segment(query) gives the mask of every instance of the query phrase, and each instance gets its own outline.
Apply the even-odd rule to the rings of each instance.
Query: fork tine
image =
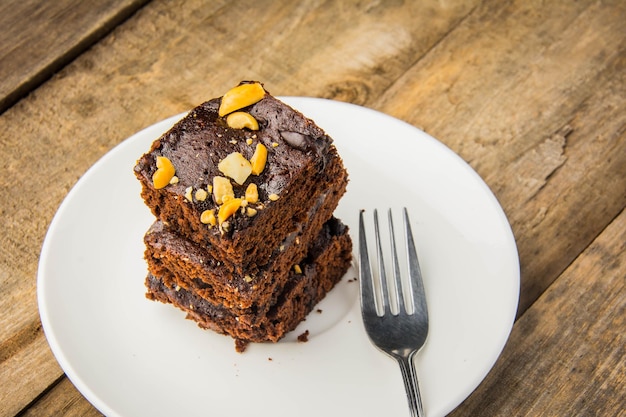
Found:
[[[374,224],[376,248],[377,252],[378,270],[378,282],[381,293],[381,305],[379,309],[379,315],[383,315],[391,311],[390,304],[388,286],[385,264],[384,257],[382,249],[377,209],[374,209]]]
[[[363,314],[376,314],[376,306],[375,302],[371,266],[368,253],[367,242],[365,233],[364,218],[364,212],[362,209],[359,216],[359,276],[361,300],[361,305]]]
[[[428,312],[425,293],[420,266],[411,227],[407,208],[405,206],[403,212],[406,240],[408,265],[409,269],[409,279],[411,298],[411,302],[413,306],[413,312],[422,314],[425,319],[425,322],[428,323]]]
[[[388,211],[388,216],[390,236],[393,268],[395,284],[395,297],[397,301],[398,309],[398,313],[402,313],[407,312],[404,300],[402,280],[400,268],[400,264],[398,258],[397,248],[395,239],[395,235],[393,221],[392,211],[390,208]]]

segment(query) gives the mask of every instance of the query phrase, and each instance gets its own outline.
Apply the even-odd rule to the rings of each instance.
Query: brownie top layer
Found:
[[[139,160],[135,168],[135,172],[150,181],[156,169],[156,156],[165,156],[171,161],[175,169],[178,182],[167,186],[174,193],[184,195],[189,186],[193,191],[206,188],[215,176],[225,176],[218,168],[218,164],[231,153],[238,152],[248,159],[254,154],[256,143],[262,143],[268,150],[266,167],[260,175],[250,175],[242,186],[232,181],[236,196],[242,194],[250,182],[257,184],[260,200],[265,200],[272,194],[279,196],[288,186],[291,178],[297,175],[298,171],[314,162],[322,169],[330,156],[328,150],[332,142],[331,138],[313,122],[297,111],[267,93],[261,101],[240,110],[247,112],[259,122],[259,130],[233,129],[226,124],[225,118],[218,115],[221,98],[212,99],[195,108],[152,145],[151,150]],[[206,203],[207,209],[212,204]]]

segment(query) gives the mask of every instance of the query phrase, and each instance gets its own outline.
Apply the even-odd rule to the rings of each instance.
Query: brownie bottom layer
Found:
[[[313,249],[301,263],[299,271],[290,270],[284,287],[274,303],[270,308],[258,313],[257,317],[240,317],[242,311],[230,309],[221,304],[214,303],[201,297],[194,287],[183,288],[176,284],[165,269],[160,277],[150,274],[146,277],[147,298],[176,306],[187,313],[187,318],[196,321],[200,327],[229,335],[235,339],[237,351],[243,351],[248,342],[276,342],[299,324],[318,302],[322,300],[347,271],[351,263],[352,244],[346,227],[337,227],[336,234],[329,236],[326,244]],[[248,310],[248,315],[255,313]]]

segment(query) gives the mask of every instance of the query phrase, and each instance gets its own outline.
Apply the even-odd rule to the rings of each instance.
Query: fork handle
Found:
[[[413,362],[413,358],[416,352],[412,352],[407,356],[398,356],[397,360],[400,366],[409,405],[410,412],[411,417],[424,417],[425,415],[423,408],[421,396],[415,367]]]

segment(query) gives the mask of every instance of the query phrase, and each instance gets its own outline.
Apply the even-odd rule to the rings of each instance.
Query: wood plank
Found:
[[[626,19],[626,3],[617,1],[609,2],[511,2],[487,1],[390,88],[375,105],[380,109],[423,128],[455,150],[479,172],[494,191],[509,217],[517,240],[522,270],[520,313],[526,310],[551,283],[626,205],[626,131],[622,115],[626,113],[626,39],[623,23]]]
[[[0,44],[0,114],[77,56],[143,5],[148,0],[102,0],[86,2],[68,1],[70,0],[45,2],[34,0],[8,0],[0,3]]]
[[[3,359],[0,385],[14,384],[21,395],[16,397],[0,392],[0,402],[6,410],[20,410],[41,393],[43,386],[53,384],[61,373],[45,344],[37,344],[38,359],[23,366],[12,360],[21,354],[15,341],[26,336],[38,320],[35,290],[37,260],[45,232],[57,207],[80,175],[113,146],[140,129],[170,115],[186,110],[208,98],[221,94],[241,79],[252,78],[264,80],[271,92],[283,95],[325,95],[359,102],[376,97],[408,67],[462,20],[474,4],[464,1],[450,1],[443,5],[435,0],[425,1],[406,10],[392,3],[369,6],[343,2],[283,4],[271,1],[214,2],[209,5],[199,1],[155,2],[148,5],[28,96],[0,115],[0,150],[6,173],[0,177],[0,187],[4,194],[0,219],[0,244],[4,249],[0,254],[0,277],[2,284],[1,310],[13,313],[0,316],[0,345]],[[39,369],[49,370],[37,376],[37,384],[10,377],[29,373],[36,375]],[[324,62],[333,66],[326,76],[319,75]]]
[[[19,345],[7,346],[12,341],[3,341],[1,346],[0,381],[2,388],[0,392],[0,416],[14,416],[35,398],[38,394],[46,389],[63,374],[52,354],[39,324],[30,330],[32,334],[25,341],[23,335]]]
[[[501,357],[492,371],[479,387],[450,417],[473,416],[533,416],[542,415],[565,416],[623,416],[626,409],[626,332],[626,256],[626,209],[602,233],[517,322]]]
[[[57,416],[72,417],[99,417],[103,415],[94,408],[75,388],[67,378],[63,378],[47,392],[31,407],[24,412],[21,417]]]

